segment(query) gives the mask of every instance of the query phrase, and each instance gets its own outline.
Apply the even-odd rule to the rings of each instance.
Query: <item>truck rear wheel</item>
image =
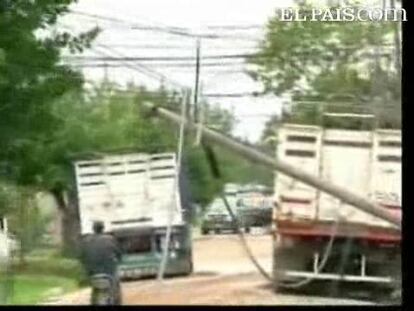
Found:
[[[201,231],[202,235],[207,235],[209,233],[209,229],[205,228],[202,228]]]
[[[193,273],[194,269],[193,265],[193,261],[192,260],[190,261],[189,270],[187,271],[187,275],[189,275]]]
[[[183,274],[185,276],[191,275],[193,272],[193,261],[190,259],[187,264],[186,267],[186,268]]]

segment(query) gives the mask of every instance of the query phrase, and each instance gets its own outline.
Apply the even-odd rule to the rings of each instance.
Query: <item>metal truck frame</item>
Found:
[[[110,154],[85,160],[79,160],[75,162],[81,234],[85,235],[91,233],[91,225],[94,220],[103,220],[108,231],[119,241],[124,254],[120,267],[120,274],[122,279],[132,279],[146,277],[152,277],[156,275],[160,265],[168,222],[167,216],[169,208],[173,208],[172,232],[169,244],[170,248],[165,275],[186,275],[193,272],[190,215],[190,204],[183,199],[182,174],[176,174],[176,157],[174,153],[154,154],[130,153],[128,154]],[[178,183],[173,180],[178,176]]]

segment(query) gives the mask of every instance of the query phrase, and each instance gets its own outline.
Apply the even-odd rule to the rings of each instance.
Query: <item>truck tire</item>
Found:
[[[247,227],[244,229],[245,233],[250,233],[250,227]]]
[[[193,263],[192,259],[190,262],[190,266],[188,271],[187,274],[188,275],[192,274],[194,270]]]
[[[202,228],[201,231],[202,235],[207,235],[209,233],[209,229],[205,228]]]
[[[188,265],[187,263],[186,268],[183,274],[185,276],[191,275],[193,272],[193,261],[191,260],[189,260]]]

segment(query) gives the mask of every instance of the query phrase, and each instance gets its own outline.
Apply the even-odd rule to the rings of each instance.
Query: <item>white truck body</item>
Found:
[[[174,153],[150,154],[136,153],[132,154],[108,155],[103,157],[90,160],[75,161],[75,169],[81,229],[81,234],[91,233],[93,221],[100,220],[104,222],[106,231],[111,232],[123,229],[146,227],[166,227],[169,221],[170,211],[172,207],[172,226],[184,224],[178,189],[176,166],[176,157]]]
[[[401,215],[401,130],[379,130],[369,131],[329,129],[316,126],[289,124],[284,124],[279,131],[277,155],[278,159],[302,169],[318,177],[331,181],[337,185],[345,187],[376,202],[393,213]],[[337,199],[314,188],[281,174],[277,174],[275,182],[275,189],[276,201],[279,206],[276,217],[288,215],[293,218],[327,221],[335,220],[340,217],[348,222],[387,227],[391,225],[384,221],[359,210],[355,207],[340,203]]]

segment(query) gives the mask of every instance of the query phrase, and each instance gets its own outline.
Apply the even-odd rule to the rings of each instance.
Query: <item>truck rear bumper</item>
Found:
[[[311,272],[293,271],[287,271],[284,273],[289,279],[294,278],[309,278],[321,280],[334,280],[350,282],[354,282],[377,283],[392,283],[394,280],[390,277],[385,277],[365,276],[347,275],[343,275],[324,273],[320,273],[316,274]]]
[[[309,239],[294,238],[282,235],[281,239],[274,240],[273,269],[276,282],[290,282],[302,279],[329,280],[336,280],[341,282],[368,283],[387,284],[392,285],[401,281],[401,263],[400,248],[397,246],[383,248],[378,246],[362,243],[357,238],[351,245],[348,240],[340,239],[333,242],[332,247],[327,254],[327,241],[320,241]]]
[[[367,263],[366,256],[361,256],[359,264],[360,268],[359,274],[344,274],[321,272],[317,268],[320,264],[320,259],[317,253],[313,258],[313,271],[299,271],[289,270],[281,272],[283,276],[289,279],[304,278],[310,278],[320,280],[335,280],[349,282],[379,283],[391,283],[397,281],[391,276],[377,276],[367,275]]]
[[[136,264],[132,263],[125,264],[121,264],[119,268],[119,274],[122,279],[135,279],[149,277],[153,277],[157,275],[159,268],[160,262],[161,261],[157,260],[151,263],[147,263],[137,262]],[[188,274],[192,272],[192,261],[191,256],[181,256],[183,257],[172,259],[174,258],[169,258],[165,271],[165,275],[171,275]]]
[[[157,274],[158,268],[154,267],[140,268],[133,268],[127,267],[129,268],[122,268],[121,266],[119,273],[121,279],[134,279],[146,277],[154,276]]]
[[[202,224],[202,228],[208,230],[218,230],[216,229],[225,230],[231,230],[235,229],[235,226],[233,222],[222,222],[206,221],[206,222]]]

